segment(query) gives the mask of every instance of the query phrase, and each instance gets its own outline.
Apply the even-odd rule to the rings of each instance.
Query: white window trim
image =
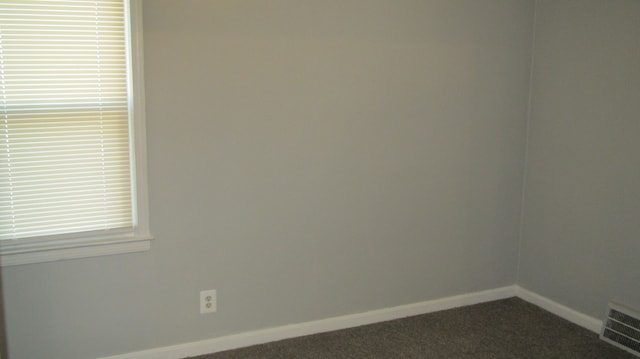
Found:
[[[129,5],[127,9],[130,15],[129,33],[132,88],[131,93],[135,99],[132,114],[134,119],[131,126],[132,149],[135,174],[134,192],[136,201],[134,211],[137,221],[133,230],[119,234],[101,235],[97,232],[93,234],[73,235],[59,235],[25,241],[18,240],[0,242],[0,266],[9,266],[81,258],[145,251],[150,249],[150,242],[153,238],[149,230],[146,151],[146,141],[144,99],[143,48],[142,17],[142,0],[128,0]]]

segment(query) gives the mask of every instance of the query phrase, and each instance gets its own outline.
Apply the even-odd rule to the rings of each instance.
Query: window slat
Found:
[[[130,99],[128,78],[124,4],[122,0],[104,0],[99,2],[77,1],[0,0],[0,134],[0,241],[97,230],[115,230],[134,226],[133,211],[129,121]]]

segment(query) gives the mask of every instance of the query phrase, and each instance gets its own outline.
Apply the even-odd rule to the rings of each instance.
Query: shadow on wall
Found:
[[[8,355],[6,335],[5,328],[4,302],[3,300],[4,296],[3,291],[2,270],[0,267],[0,359],[8,359]]]

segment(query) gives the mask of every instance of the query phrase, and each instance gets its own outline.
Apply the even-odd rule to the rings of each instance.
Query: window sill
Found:
[[[74,259],[129,253],[146,251],[150,249],[150,243],[152,236],[148,234],[139,236],[116,239],[110,239],[87,241],[82,241],[67,243],[54,243],[44,246],[41,245],[33,248],[12,248],[9,246],[2,248],[2,254],[0,254],[0,267],[11,266]]]

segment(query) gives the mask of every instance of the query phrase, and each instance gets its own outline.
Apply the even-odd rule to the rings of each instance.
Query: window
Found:
[[[53,0],[0,0],[0,265],[10,265],[147,250],[151,239],[148,230],[143,95],[142,82],[140,0],[61,1]]]

